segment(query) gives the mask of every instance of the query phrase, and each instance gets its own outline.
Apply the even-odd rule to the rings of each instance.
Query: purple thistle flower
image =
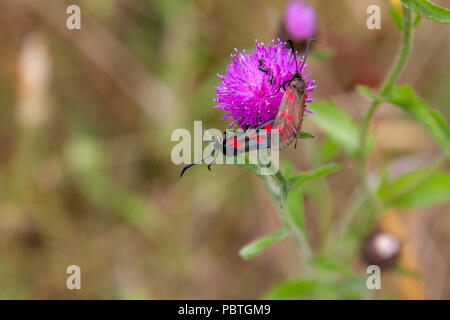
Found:
[[[249,127],[253,128],[275,118],[284,93],[284,88],[279,89],[283,84],[288,82],[296,71],[296,63],[291,49],[284,48],[286,43],[279,41],[272,41],[269,46],[256,42],[256,49],[249,54],[244,50],[240,52],[235,48],[236,54],[231,55],[232,61],[226,68],[225,75],[218,75],[222,83],[216,86],[216,97],[214,101],[218,103],[215,108],[228,112],[221,118],[231,122],[229,126],[237,125],[244,129]],[[311,73],[305,74],[304,72],[308,65],[306,62],[301,72],[307,86],[306,103],[314,100],[308,95],[316,88],[315,81],[308,79]],[[298,67],[302,62],[304,57],[298,58]],[[260,69],[268,70],[266,72]]]
[[[284,25],[287,32],[292,40],[297,41],[306,40],[314,36],[316,29],[316,13],[313,7],[308,5],[301,0],[297,0],[289,3],[286,8],[284,21]]]

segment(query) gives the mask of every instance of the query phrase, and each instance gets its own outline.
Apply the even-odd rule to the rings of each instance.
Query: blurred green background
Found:
[[[261,298],[276,283],[298,276],[299,260],[291,239],[276,244],[256,259],[246,262],[239,257],[238,251],[245,244],[276,229],[280,225],[270,199],[256,177],[243,169],[231,166],[215,166],[210,173],[203,165],[191,169],[181,181],[178,177],[181,167],[171,163],[171,132],[177,128],[193,129],[193,120],[203,120],[204,127],[225,128],[220,112],[212,108],[218,72],[222,74],[234,48],[253,49],[255,38],[266,43],[275,38],[284,13],[286,1],[252,0],[201,0],[191,1],[125,0],[43,1],[1,0],[0,8],[0,298],[75,299],[79,298],[158,299]],[[318,54],[310,60],[309,69],[319,86],[312,96],[337,102],[356,119],[360,119],[368,103],[355,91],[356,83],[377,87],[390,66],[398,46],[400,35],[389,15],[391,4],[386,0],[311,0],[320,21],[316,52],[329,52],[328,60]],[[380,223],[398,231],[408,248],[400,259],[422,275],[422,280],[406,279],[404,275],[387,271],[382,290],[372,297],[450,299],[450,207],[449,203],[425,209],[397,210]],[[290,148],[281,154],[282,161],[288,161],[299,170],[310,170],[319,164],[331,160],[344,164],[346,168],[305,188],[305,209],[310,240],[315,250],[322,250],[322,233],[340,221],[342,214],[350,205],[357,184],[356,165],[315,125],[311,114],[305,121],[305,130],[314,134],[316,139],[303,140],[297,149]],[[387,104],[379,109],[372,124],[377,141],[369,163],[373,172],[386,167],[394,175],[431,163],[442,151],[425,130],[404,113]],[[410,83],[419,95],[448,119],[450,115],[450,27],[423,19],[417,30],[412,54],[399,83]],[[65,8],[71,4],[80,5],[82,17],[82,30],[67,30]],[[82,273],[81,290],[67,290],[65,269],[72,264],[79,265]],[[367,30],[366,7],[377,3],[382,10],[381,30]],[[364,263],[356,256],[351,268],[364,273]],[[436,1],[449,6],[449,1]]]

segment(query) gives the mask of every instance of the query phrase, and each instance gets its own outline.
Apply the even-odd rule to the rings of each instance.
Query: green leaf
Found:
[[[397,195],[392,198],[391,204],[395,206],[404,207],[424,207],[446,202],[450,201],[450,173],[443,172],[433,174],[414,187],[410,187],[408,191]],[[397,181],[397,184],[410,184],[409,180],[415,179],[415,174],[404,177],[401,181]]]
[[[267,248],[271,245],[285,238],[289,233],[286,229],[283,228],[276,231],[270,235],[256,240],[246,245],[239,251],[239,255],[245,260],[249,260],[259,255]]]
[[[445,8],[432,3],[432,2],[424,0],[401,0],[403,4],[412,9],[423,16],[431,20],[436,22],[449,23],[450,21],[450,11]]]
[[[381,198],[385,196],[388,192],[389,182],[389,175],[388,171],[386,167],[383,167],[380,171],[379,176],[378,187],[377,185],[376,192],[377,196]]]
[[[416,14],[415,19],[413,25],[414,23],[414,27],[417,27],[419,24],[421,20],[421,15],[417,13]]]
[[[403,24],[401,14],[400,12],[394,9],[392,9],[389,11],[394,21],[396,26],[399,31],[402,31],[403,27]]]
[[[368,98],[369,100],[373,99],[374,95],[373,97],[372,89],[370,87],[363,85],[358,85],[356,88],[359,93],[364,97]]]
[[[315,268],[319,269],[324,272],[335,272],[343,275],[349,277],[354,277],[355,273],[350,269],[348,265],[346,265],[332,257],[328,256],[319,256],[314,258],[312,262],[317,267]]]
[[[328,164],[323,166],[322,166],[317,169],[311,171],[305,172],[300,173],[294,176],[289,178],[288,181],[289,190],[294,190],[299,187],[304,183],[306,182],[320,177],[334,172],[343,168],[343,165],[339,164]]]
[[[282,171],[287,178],[291,177],[297,174],[298,170],[295,169],[289,161],[283,161],[282,166]]]
[[[365,282],[366,282],[366,277],[357,278],[352,277],[341,280],[335,280],[314,278],[300,279],[284,282],[275,286],[266,294],[264,298],[269,299],[361,299],[364,293],[367,289]]]
[[[388,192],[387,201],[389,205],[400,207],[424,207],[438,204],[450,201],[450,173],[442,171],[433,172],[429,170],[419,170],[403,175],[390,185]]]
[[[330,161],[331,161],[338,156],[340,150],[336,143],[331,139],[329,137],[325,137],[320,145],[319,149],[317,153],[317,158],[319,163],[324,163]]]
[[[314,49],[314,50],[310,52],[310,57],[311,57],[316,60],[323,61],[331,59],[335,56],[335,51],[331,48],[323,48],[319,49]]]
[[[289,193],[285,206],[286,211],[290,219],[298,230],[304,233],[305,227],[304,217],[303,196],[301,190],[294,190]]]
[[[345,151],[352,156],[356,156],[358,153],[360,128],[352,118],[342,109],[332,102],[328,101],[323,101],[319,102],[313,102],[308,104],[308,108],[315,114],[310,118],[333,140]]]
[[[302,139],[309,138],[313,138],[315,137],[311,134],[306,132],[300,132],[299,134],[299,138]]]
[[[442,115],[432,108],[415,94],[410,86],[406,85],[395,89],[389,93],[388,100],[391,103],[398,106],[406,111],[414,117],[419,122],[426,127],[431,134],[441,146],[449,157],[450,155],[450,129]]]
[[[277,285],[268,292],[265,296],[265,298],[270,300],[277,299],[293,299],[301,297],[310,293],[318,286],[321,285],[319,281],[315,279],[303,279],[299,280],[296,280],[282,283]]]

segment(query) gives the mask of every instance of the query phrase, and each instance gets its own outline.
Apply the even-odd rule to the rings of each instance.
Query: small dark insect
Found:
[[[260,58],[258,61],[259,65],[259,69],[263,72],[267,74],[268,72],[267,68],[264,67],[262,59]]]
[[[265,67],[264,67],[262,59],[259,59],[258,61],[259,65],[259,69],[263,72],[267,74],[269,74],[268,71],[269,70]],[[272,74],[270,74],[269,77],[269,82],[271,86],[273,83],[273,79],[274,75]]]
[[[185,171],[189,168],[204,161],[206,159],[214,156],[213,160],[207,165],[209,170],[218,155],[219,151],[227,156],[231,156],[250,151],[271,148],[271,138],[270,133],[272,129],[278,130],[280,139],[277,148],[278,150],[282,150],[292,143],[295,138],[295,148],[297,145],[297,140],[300,132],[304,114],[305,106],[306,84],[301,74],[303,68],[307,57],[311,41],[317,41],[314,39],[308,39],[305,56],[300,69],[298,67],[296,53],[291,41],[288,41],[293,51],[296,64],[296,71],[289,80],[282,84],[272,96],[277,94],[282,87],[285,91],[275,119],[269,121],[254,129],[249,129],[245,131],[239,130],[235,130],[231,136],[227,136],[225,131],[221,139],[216,138],[213,142],[214,150],[211,154],[199,161],[191,164],[184,167],[180,175],[181,178]],[[259,69],[263,72],[268,73],[268,70],[264,66],[261,59],[259,59]]]

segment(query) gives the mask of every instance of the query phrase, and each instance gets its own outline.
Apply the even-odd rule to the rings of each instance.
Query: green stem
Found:
[[[380,103],[384,100],[386,95],[394,88],[397,79],[406,64],[412,46],[413,32],[413,22],[411,16],[412,12],[410,8],[403,7],[403,34],[401,46],[396,59],[390,71],[386,77],[377,93],[373,98],[371,102],[368,110],[362,119],[360,135],[358,161],[360,179],[362,186],[362,193],[360,196],[363,200],[356,206],[352,208],[351,212],[341,225],[339,229],[339,238],[343,240],[349,231],[351,224],[356,216],[355,210],[359,211],[366,209],[367,211],[364,220],[368,223],[364,223],[364,226],[371,224],[376,216],[377,211],[382,208],[376,201],[369,187],[367,178],[368,174],[367,165],[367,143],[368,127],[373,116]]]
[[[297,228],[291,218],[286,213],[284,209],[287,199],[289,191],[289,182],[279,169],[274,176],[265,175],[261,175],[261,167],[257,164],[250,164],[249,158],[246,154],[245,156],[244,164],[239,165],[252,171],[260,177],[277,210],[277,213],[283,226],[293,237],[298,247],[301,258],[304,263],[305,271],[309,273],[312,271],[310,265],[312,255],[312,251],[307,239],[306,234]]]
[[[304,261],[305,270],[309,273],[313,272],[312,271],[310,264],[312,256],[312,250],[309,244],[305,233],[298,229],[294,224],[292,220],[286,213],[284,209],[287,199],[289,191],[289,185],[288,181],[284,176],[280,170],[278,170],[274,177],[278,183],[280,190],[280,194],[279,203],[274,204],[279,206],[277,207],[280,218],[283,222],[284,226],[292,235],[296,243],[300,250],[299,250],[302,261]]]
[[[402,70],[408,58],[410,50],[412,46],[413,32],[413,21],[411,17],[411,9],[403,7],[403,38],[401,48],[390,72],[381,86],[378,92],[372,100],[369,108],[366,114],[364,115],[361,126],[359,153],[359,157],[360,177],[365,193],[370,194],[367,178],[367,166],[366,161],[367,156],[366,152],[367,146],[367,133],[370,122],[377,108],[384,98],[387,93],[392,90],[398,77]],[[375,211],[372,198],[373,197],[369,196],[370,210]]]

